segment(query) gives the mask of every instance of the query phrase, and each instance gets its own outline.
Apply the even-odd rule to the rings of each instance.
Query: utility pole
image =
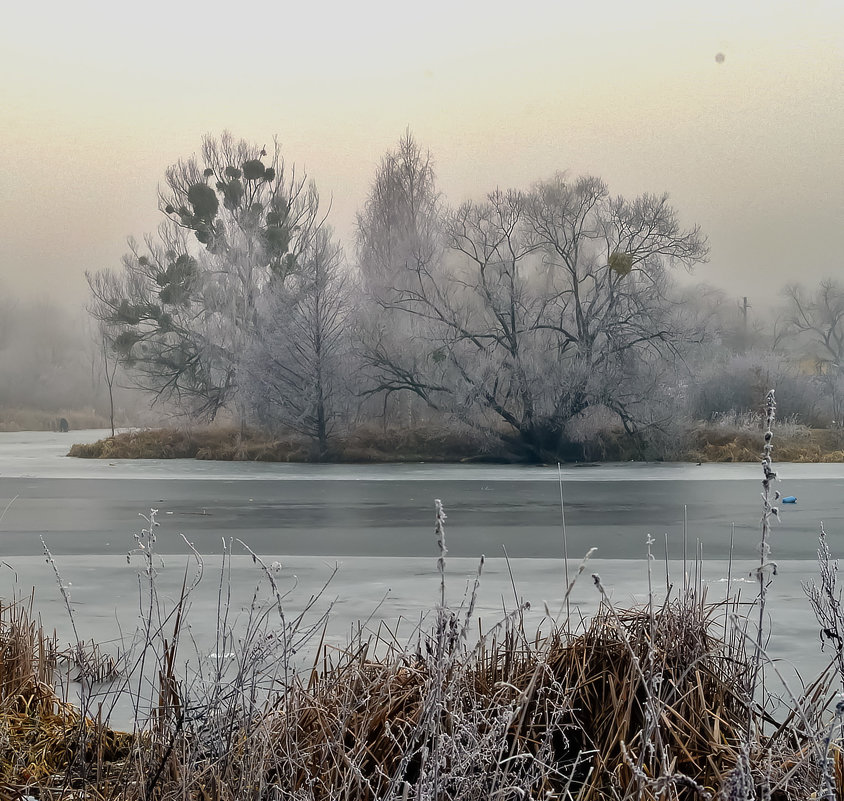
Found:
[[[748,311],[751,307],[748,301],[748,297],[744,295],[740,310],[742,317],[742,350],[746,350],[748,345]]]

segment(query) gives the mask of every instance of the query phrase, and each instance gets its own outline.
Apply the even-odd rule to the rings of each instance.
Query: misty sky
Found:
[[[699,223],[711,239],[711,261],[697,270],[697,278],[758,299],[770,298],[786,281],[815,281],[842,271],[840,236],[844,219],[844,2],[786,2],[619,0],[496,3],[426,0],[415,6],[392,2],[178,2],[154,0],[129,4],[85,1],[69,3],[16,2],[0,23],[0,292],[85,301],[84,271],[118,266],[128,235],[140,236],[158,226],[157,189],[168,164],[198,151],[203,134],[227,130],[260,145],[278,135],[287,160],[306,170],[333,205],[331,219],[351,252],[355,210],[362,204],[378,161],[408,127],[435,158],[441,190],[453,204],[497,187],[524,187],[559,170],[600,174],[616,194],[669,191],[684,223]]]

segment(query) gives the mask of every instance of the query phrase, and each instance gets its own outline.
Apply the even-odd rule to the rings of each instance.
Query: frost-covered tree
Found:
[[[250,345],[243,363],[242,376],[243,390],[250,414],[265,427],[272,429],[291,429],[307,435],[317,444],[319,457],[324,458],[328,450],[330,436],[346,415],[350,397],[348,390],[352,373],[350,327],[349,277],[342,262],[342,252],[328,227],[322,227],[299,255],[297,269],[284,280],[274,279],[259,306],[260,334]]]
[[[408,130],[394,149],[385,154],[378,167],[364,207],[357,217],[357,262],[362,284],[363,301],[357,321],[362,360],[369,378],[366,394],[383,396],[385,413],[391,396],[398,391],[402,400],[397,411],[402,424],[412,424],[420,403],[414,404],[412,396],[401,392],[410,374],[419,374],[417,361],[428,357],[420,346],[418,322],[397,307],[396,300],[414,281],[419,272],[433,270],[441,263],[444,248],[443,233],[444,208],[437,188],[431,155],[422,149]]]
[[[817,384],[828,403],[831,420],[838,426],[844,425],[844,345],[844,285],[833,279],[825,279],[810,293],[797,284],[785,287],[786,311],[780,337],[786,339],[791,339],[799,354],[813,363]]]
[[[392,372],[393,388],[416,393],[431,405],[510,438],[532,458],[554,457],[564,439],[567,423],[591,406],[607,407],[630,433],[650,419],[654,400],[669,381],[661,367],[689,333],[668,297],[668,270],[677,264],[690,267],[706,257],[706,243],[697,228],[683,229],[666,197],[646,195],[630,201],[610,196],[603,182],[590,176],[571,182],[559,175],[526,193],[495,191],[481,203],[467,202],[449,217],[446,228],[447,262],[411,265],[411,277],[392,296],[390,306],[416,320],[420,350],[413,359],[384,353]]]
[[[192,415],[210,419],[237,400],[239,362],[256,334],[258,300],[271,282],[282,283],[297,272],[300,257],[319,228],[319,199],[315,188],[293,170],[287,170],[276,143],[271,153],[225,133],[218,139],[205,137],[200,155],[177,163],[166,171],[166,187],[161,194],[161,209],[166,218],[156,236],[147,236],[142,245],[132,240],[121,270],[87,274],[93,297],[91,312],[105,327],[115,352],[139,385],[158,399],[173,401]]]
[[[359,266],[365,289],[376,298],[383,299],[410,280],[419,266],[434,264],[442,255],[442,207],[430,153],[423,151],[408,130],[393,151],[388,151],[379,164],[364,207],[357,217],[357,251]]]
[[[761,414],[760,398],[770,389],[775,389],[779,408],[786,410],[789,418],[797,418],[802,422],[815,422],[818,397],[817,387],[800,373],[799,365],[783,354],[768,350],[751,350],[736,354],[712,353],[696,374],[690,388],[690,411],[693,417],[704,420],[713,421],[747,413]]]

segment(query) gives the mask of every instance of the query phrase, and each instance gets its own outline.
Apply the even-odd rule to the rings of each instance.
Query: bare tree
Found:
[[[333,240],[330,228],[323,227],[300,254],[298,270],[284,281],[277,279],[270,285],[265,302],[260,305],[260,334],[250,346],[243,364],[243,389],[250,412],[261,424],[272,429],[292,429],[310,437],[317,443],[319,459],[327,455],[330,436],[345,414],[348,398],[347,386],[350,375],[349,278],[344,268],[341,249]]]
[[[161,226],[158,240],[147,236],[144,249],[130,240],[130,253],[123,258],[123,272],[105,271],[87,275],[92,297],[89,308],[95,319],[101,323],[109,345],[137,387],[149,393],[154,401],[170,401],[187,414],[212,420],[219,410],[229,403],[233,391],[236,361],[235,349],[229,340],[239,330],[218,315],[216,305],[229,299],[225,293],[216,291],[216,275],[202,270],[198,258],[189,253],[184,235],[170,226]]]
[[[175,225],[192,233],[221,270],[235,274],[243,290],[245,308],[254,308],[254,298],[273,276],[283,278],[295,270],[297,258],[319,226],[318,196],[306,177],[286,167],[278,143],[274,143],[271,153],[243,140],[235,141],[227,131],[218,139],[207,135],[203,140],[200,157],[177,162],[166,171],[167,190],[160,196],[160,208]]]
[[[360,269],[366,290],[377,299],[382,299],[411,278],[418,266],[435,263],[442,255],[442,207],[430,153],[423,151],[408,130],[395,148],[385,155],[378,168],[364,208],[357,216],[357,250]]]
[[[813,293],[809,294],[799,285],[788,285],[784,291],[787,307],[782,336],[794,337],[799,351],[813,362],[817,380],[830,405],[830,413],[835,425],[844,425],[844,346],[844,287],[835,279],[824,279]]]
[[[420,372],[415,362],[426,357],[424,349],[420,350],[419,323],[396,306],[396,300],[414,281],[419,271],[428,271],[441,262],[444,248],[443,229],[443,205],[437,188],[431,155],[421,149],[408,130],[396,147],[385,155],[378,167],[365,205],[357,219],[357,259],[364,294],[357,320],[357,328],[363,362],[366,366],[370,380],[367,394],[383,396],[383,414],[386,423],[390,398],[397,392],[400,399],[399,420],[406,425],[412,425],[420,404],[414,404],[412,396],[401,392],[410,376]],[[433,405],[429,396],[423,396],[428,405]]]
[[[647,420],[662,379],[660,366],[688,335],[668,298],[667,268],[679,264],[689,267],[706,257],[706,243],[697,228],[682,230],[666,197],[643,196],[633,201],[610,197],[603,182],[590,176],[571,183],[558,176],[525,194],[515,191],[491,193],[483,203],[467,203],[450,216],[447,226],[448,266],[418,263],[412,267],[412,279],[394,290],[390,306],[417,320],[419,341],[427,348],[427,358],[395,359],[384,354],[393,388],[409,391],[469,422],[497,430],[534,458],[554,457],[564,439],[566,423],[591,406],[610,408],[631,434]]]
[[[109,346],[108,338],[101,328],[99,345],[101,360],[101,366],[103,378],[106,384],[109,402],[109,418],[110,422],[111,436],[115,437],[115,417],[114,388],[118,361],[116,355]]]

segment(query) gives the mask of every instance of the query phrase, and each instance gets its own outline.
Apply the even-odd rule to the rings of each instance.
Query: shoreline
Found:
[[[244,461],[340,464],[395,464],[410,463],[532,465],[545,466],[555,464],[519,458],[502,447],[479,453],[470,442],[454,433],[421,429],[379,433],[370,431],[337,439],[323,459],[318,456],[312,443],[296,435],[272,438],[258,432],[227,427],[209,427],[189,430],[165,428],[131,430],[102,438],[92,443],[74,443],[66,455],[76,458],[99,459],[194,459],[202,461]],[[583,465],[633,461],[649,463],[674,462],[693,464],[738,462],[749,463],[758,462],[762,443],[761,431],[732,430],[717,426],[699,425],[687,432],[675,458],[665,458],[665,453],[646,459],[636,444],[615,438],[612,444],[600,440],[587,445],[600,450],[600,458],[571,459],[562,454],[558,462],[568,465]],[[793,430],[777,434],[777,461],[797,463],[844,463],[844,429],[811,429],[791,426]]]

